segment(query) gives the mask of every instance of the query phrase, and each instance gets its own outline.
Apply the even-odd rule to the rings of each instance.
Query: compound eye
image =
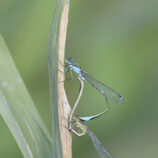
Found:
[[[69,57],[68,59],[69,61],[73,61],[72,57]]]

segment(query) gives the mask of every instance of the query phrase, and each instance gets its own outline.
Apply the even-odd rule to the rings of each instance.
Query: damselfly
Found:
[[[108,101],[110,100],[111,101],[119,104],[123,103],[123,98],[120,93],[119,93],[112,89],[107,86],[99,81],[98,81],[92,77],[86,72],[76,63],[75,63],[71,57],[66,59],[65,60],[66,67],[65,72],[66,72],[70,71],[71,75],[71,79],[73,79],[72,71],[74,71],[82,81],[86,81],[95,88],[105,97],[107,105],[107,110],[106,108],[105,112],[108,111],[109,107]],[[86,117],[82,119],[86,119],[83,121],[88,121],[95,118],[95,117],[91,116],[93,117],[88,117],[88,118]],[[73,112],[71,113],[71,117],[72,117],[74,110],[72,110]],[[82,94],[81,91],[80,93]],[[75,107],[76,109],[76,106]]]
[[[79,115],[75,115],[77,116],[73,117],[72,124],[72,128],[70,130],[78,136],[82,136],[86,134],[87,133],[90,137],[96,150],[101,158],[115,158],[112,155],[103,145],[98,139],[95,135],[84,123],[80,121],[80,117]]]

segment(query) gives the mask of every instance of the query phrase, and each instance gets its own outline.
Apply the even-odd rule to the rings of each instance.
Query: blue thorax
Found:
[[[72,64],[69,66],[71,70],[72,69],[82,80],[86,80],[85,79],[82,75],[82,70],[80,66],[73,64]]]

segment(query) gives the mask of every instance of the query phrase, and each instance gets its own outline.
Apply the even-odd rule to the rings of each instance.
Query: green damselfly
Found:
[[[80,117],[81,116],[77,115],[73,117],[72,124],[72,128],[70,130],[78,136],[82,136],[86,134],[87,133],[90,137],[96,150],[101,158],[115,158],[112,155],[103,145],[98,139],[95,135],[84,123],[80,121]]]

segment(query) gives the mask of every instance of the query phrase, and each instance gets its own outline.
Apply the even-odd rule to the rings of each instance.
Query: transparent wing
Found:
[[[106,150],[108,149],[105,149],[105,147],[103,145],[98,139],[93,132],[88,129],[87,132],[89,136],[90,136],[94,146],[96,150],[101,158],[114,158],[111,153]]]
[[[87,81],[88,82],[94,87],[109,100],[113,102],[121,104],[122,102],[123,104],[123,98],[120,93],[117,92],[110,88],[104,84],[98,81],[91,76],[86,72],[85,71],[81,71],[82,75]]]

